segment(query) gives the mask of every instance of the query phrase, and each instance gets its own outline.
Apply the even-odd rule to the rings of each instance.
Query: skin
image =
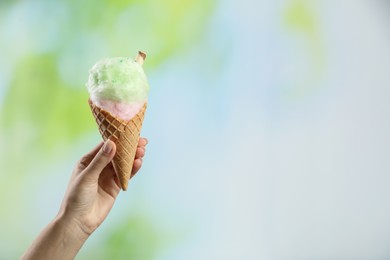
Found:
[[[103,145],[103,142],[98,145],[90,152],[81,158],[73,172],[59,212],[52,222],[46,226],[21,258],[25,260],[38,259],[73,259],[88,238],[102,223],[109,213],[120,191],[120,186],[111,162],[115,154],[116,150],[115,144],[108,139]],[[142,165],[142,161],[145,154],[145,148],[148,142],[146,138],[140,138],[137,149],[132,171],[134,174],[138,172]]]

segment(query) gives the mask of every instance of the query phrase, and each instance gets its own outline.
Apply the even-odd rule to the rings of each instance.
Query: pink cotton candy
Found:
[[[94,101],[95,105],[96,105],[105,110],[109,112],[113,115],[117,117],[127,121],[132,119],[141,109],[145,103],[146,102],[134,102],[130,104],[111,101],[109,100],[96,100],[98,101]]]

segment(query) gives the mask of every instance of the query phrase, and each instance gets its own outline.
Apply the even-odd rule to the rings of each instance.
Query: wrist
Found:
[[[56,216],[56,217],[53,221],[53,225],[54,225],[62,231],[64,235],[64,237],[69,238],[70,243],[71,241],[75,242],[75,244],[80,244],[80,246],[87,240],[90,235],[90,233],[86,232],[86,231],[81,224],[77,219],[70,216],[68,216],[64,214],[60,214]]]
[[[22,259],[27,259],[31,260],[40,259],[74,259],[74,258],[88,237],[88,236],[79,226],[76,222],[64,215],[58,215],[54,220],[47,225],[22,257]]]

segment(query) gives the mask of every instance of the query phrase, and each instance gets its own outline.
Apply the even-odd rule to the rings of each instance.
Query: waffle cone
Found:
[[[116,153],[113,159],[112,163],[120,183],[122,190],[127,190],[128,182],[133,176],[132,171],[135,155],[138,144],[145,112],[147,105],[146,103],[141,109],[139,113],[134,116],[131,120],[126,121],[114,116],[109,112],[97,106],[89,99],[88,102],[99,129],[100,133],[105,142],[108,138],[116,144]]]

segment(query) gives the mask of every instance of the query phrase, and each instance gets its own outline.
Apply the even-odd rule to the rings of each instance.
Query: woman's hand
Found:
[[[101,143],[79,161],[73,172],[63,201],[59,212],[56,218],[50,223],[45,228],[22,257],[22,259],[74,259],[83,244],[96,228],[100,226],[110,211],[120,191],[120,186],[111,162],[116,152],[116,145],[109,140],[104,143]],[[134,175],[141,168],[147,142],[146,138],[140,138],[135,157],[132,170]]]
[[[70,221],[74,221],[88,236],[102,223],[110,211],[120,191],[120,185],[111,162],[116,152],[116,146],[112,141],[108,140],[104,143],[100,144],[89,153],[83,157],[76,166],[71,177],[66,194],[62,203],[59,215],[64,217]],[[142,167],[142,159],[145,154],[145,147],[148,139],[140,138],[133,165],[133,175]]]

